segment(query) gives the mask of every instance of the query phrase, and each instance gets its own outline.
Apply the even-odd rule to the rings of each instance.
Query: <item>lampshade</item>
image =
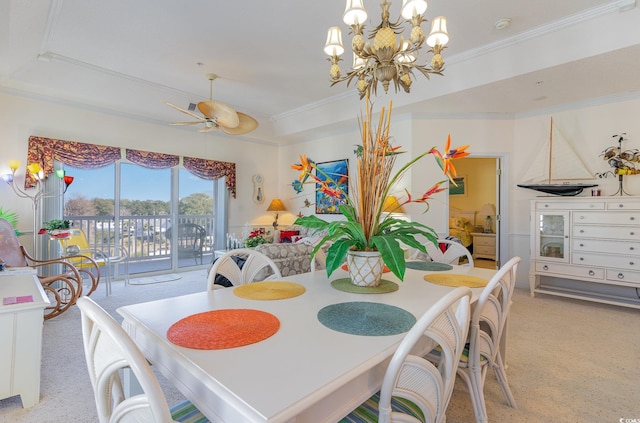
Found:
[[[9,160],[9,166],[11,170],[15,172],[18,169],[20,165],[20,161],[16,160]]]
[[[346,5],[345,11],[343,15],[343,22],[350,26],[356,24],[362,24],[366,21],[367,17],[367,13],[365,9],[363,4],[363,0],[347,0]]]
[[[480,217],[485,218],[488,216],[495,216],[496,214],[495,206],[492,204],[488,203],[483,205],[479,212]]]
[[[282,201],[278,198],[276,198],[272,200],[267,209],[267,211],[277,211],[275,212],[282,211],[286,211],[286,208]]]
[[[344,47],[342,43],[341,30],[339,27],[332,27],[328,29],[327,39],[324,48],[325,53],[330,56],[334,55],[339,56],[344,53]]]
[[[426,41],[429,46],[433,47],[436,45],[444,46],[449,42],[449,37],[447,32],[446,19],[444,16],[440,16],[433,19],[430,33]]]
[[[389,213],[404,213],[404,211],[396,197],[391,195],[387,197],[384,201],[382,209],[382,212]]]
[[[423,15],[427,9],[428,5],[425,0],[404,0],[401,12],[403,19],[410,20],[414,16],[418,15]]]

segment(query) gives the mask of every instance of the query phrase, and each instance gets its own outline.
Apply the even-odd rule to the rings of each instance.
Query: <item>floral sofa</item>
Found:
[[[278,267],[283,277],[307,272],[311,271],[311,263],[310,256],[315,244],[323,237],[319,234],[313,234],[313,230],[308,229],[300,226],[292,226],[276,231],[274,238],[274,243],[264,244],[256,246],[255,250],[271,258]],[[324,263],[316,262],[316,269],[320,269],[324,268]],[[279,242],[281,239],[281,234],[284,234],[283,242]],[[295,232],[299,232],[296,234],[291,234]]]

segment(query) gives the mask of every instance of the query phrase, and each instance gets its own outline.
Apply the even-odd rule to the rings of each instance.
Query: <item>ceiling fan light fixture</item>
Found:
[[[169,106],[197,120],[192,122],[176,122],[170,124],[172,125],[182,125],[205,124],[198,132],[207,132],[215,129],[219,129],[228,134],[234,135],[245,134],[257,128],[258,122],[253,117],[238,112],[228,105],[212,99],[212,82],[218,78],[216,74],[211,73],[206,75],[210,81],[210,101],[202,101],[196,104],[190,103],[188,111],[168,102],[164,102]],[[199,116],[191,111],[197,108],[203,116]]]

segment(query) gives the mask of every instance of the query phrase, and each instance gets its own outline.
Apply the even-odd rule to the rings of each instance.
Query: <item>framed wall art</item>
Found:
[[[449,183],[449,195],[463,196],[467,195],[468,188],[466,185],[467,181],[465,176],[458,176],[453,178],[456,184]]]
[[[337,183],[329,183],[327,187],[341,190],[348,195],[348,159],[334,161],[317,163],[318,171],[316,171],[316,175],[319,180],[324,181],[327,179],[325,174]],[[344,195],[338,198],[323,191],[321,183],[316,183],[316,214],[340,214],[339,206],[347,201]]]

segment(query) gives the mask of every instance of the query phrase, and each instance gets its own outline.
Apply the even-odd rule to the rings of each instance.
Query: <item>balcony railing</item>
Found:
[[[82,229],[86,235],[89,243],[98,249],[108,251],[110,245],[118,245],[124,248],[130,258],[129,270],[131,274],[140,273],[174,270],[171,253],[172,249],[171,234],[172,220],[170,215],[137,215],[135,216],[122,216],[116,221],[114,217],[100,216],[65,216],[64,219],[69,220],[74,228]],[[215,220],[213,215],[186,215],[178,217],[177,223],[194,223],[205,228],[206,234],[203,250],[203,264],[210,264],[213,253]],[[178,268],[200,265],[194,259],[180,258],[177,262]]]

